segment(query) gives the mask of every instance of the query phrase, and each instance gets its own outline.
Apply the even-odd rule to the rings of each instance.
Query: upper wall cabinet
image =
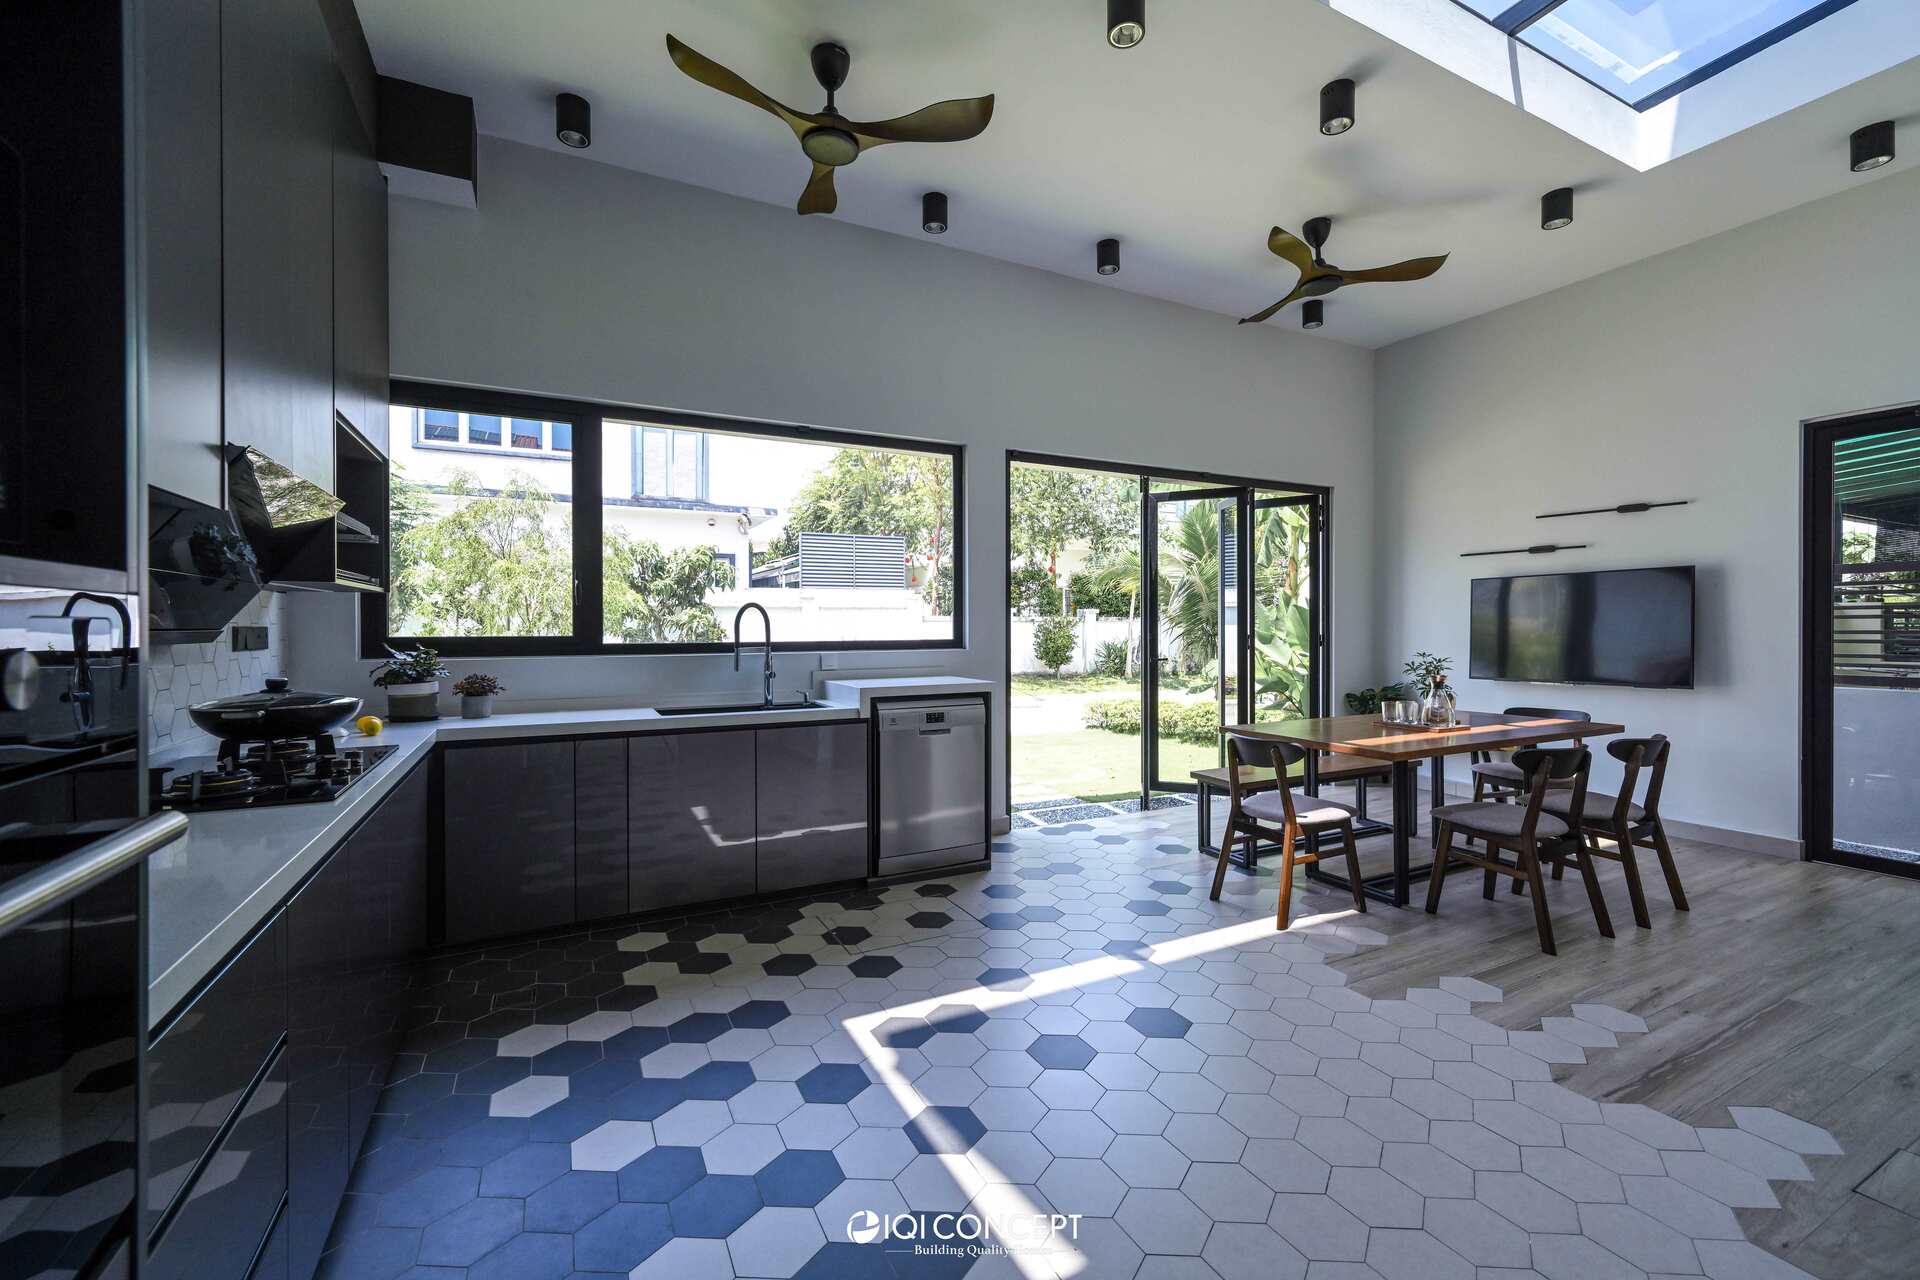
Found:
[[[168,0],[144,5],[140,25],[143,101],[140,116],[142,159],[141,235],[146,283],[143,323],[145,347],[141,416],[147,482],[213,506],[223,503],[223,464],[220,456],[222,399],[221,144],[221,0]]]
[[[315,0],[223,0],[221,12],[222,241],[224,250],[225,436],[227,443],[251,445],[322,487],[334,488],[333,368],[333,153],[340,130],[340,89],[327,29]]]
[[[375,158],[374,142],[365,129],[345,79],[336,79],[336,147],[333,158],[333,272],[334,410],[385,453],[389,370],[387,274],[387,184]]]

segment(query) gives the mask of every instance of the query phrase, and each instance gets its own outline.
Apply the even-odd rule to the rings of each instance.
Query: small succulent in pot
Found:
[[[425,647],[413,650],[398,650],[388,647],[389,658],[372,670],[372,682],[386,691],[390,719],[397,722],[438,719],[439,682],[452,673],[440,660],[437,650]]]
[[[472,673],[463,677],[454,684],[452,691],[462,698],[462,718],[475,719],[486,718],[491,715],[494,696],[507,688],[496,677],[487,673]]]

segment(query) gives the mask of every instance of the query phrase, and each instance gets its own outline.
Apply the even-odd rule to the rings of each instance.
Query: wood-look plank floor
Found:
[[[1370,907],[1369,924],[1393,935],[1393,945],[1342,960],[1356,990],[1382,999],[1447,975],[1469,975],[1504,988],[1505,1001],[1476,1011],[1510,1029],[1530,1028],[1580,1002],[1606,1003],[1642,1016],[1650,1033],[1622,1038],[1618,1048],[1592,1050],[1585,1066],[1555,1068],[1560,1082],[1599,1101],[1642,1103],[1701,1127],[1730,1125],[1726,1106],[1771,1107],[1828,1129],[1845,1149],[1840,1157],[1809,1157],[1812,1182],[1774,1182],[1781,1209],[1738,1211],[1750,1239],[1822,1278],[1911,1277],[1920,1269],[1920,941],[1920,881],[1754,854],[1696,841],[1673,842],[1692,911],[1675,912],[1651,853],[1640,856],[1653,927],[1634,928],[1620,867],[1602,862],[1599,872],[1618,936],[1600,938],[1576,872],[1548,889],[1559,955],[1540,953],[1529,906],[1502,882],[1494,902],[1482,900],[1479,874],[1450,875],[1437,917],[1423,912],[1425,884],[1417,881],[1410,909]],[[1391,866],[1387,839],[1362,841],[1363,870],[1369,875]],[[1294,910],[1340,909],[1337,895],[1316,885]]]

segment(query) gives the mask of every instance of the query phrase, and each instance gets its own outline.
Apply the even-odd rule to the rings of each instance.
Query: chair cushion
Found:
[[[1517,786],[1522,782],[1523,776],[1519,768],[1507,760],[1495,760],[1473,764],[1471,773],[1477,777],[1505,782]]]
[[[1610,824],[1616,803],[1616,797],[1588,793],[1583,806],[1583,826],[1589,826]],[[1543,810],[1564,817],[1569,813],[1571,806],[1571,795],[1548,793],[1543,802]],[[1645,816],[1644,808],[1635,802],[1629,802],[1627,813],[1630,822],[1640,822]]]
[[[1432,811],[1436,819],[1450,823],[1460,832],[1496,836],[1517,837],[1521,832],[1526,814],[1526,806],[1517,804],[1504,804],[1484,801],[1460,803],[1438,807]],[[1535,833],[1537,838],[1552,838],[1565,835],[1569,832],[1568,823],[1561,817],[1543,811],[1536,822]]]
[[[1350,819],[1356,811],[1350,806],[1335,800],[1297,794],[1294,798],[1297,821],[1302,828],[1330,826]],[[1243,802],[1242,811],[1250,817],[1272,826],[1284,826],[1286,819],[1283,796],[1276,790],[1249,797]]]

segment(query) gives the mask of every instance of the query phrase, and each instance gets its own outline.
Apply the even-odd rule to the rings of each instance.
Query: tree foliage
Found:
[[[412,635],[493,636],[564,635],[572,633],[572,525],[567,509],[533,479],[516,471],[498,492],[483,490],[469,472],[455,471],[442,490],[456,500],[449,510],[437,510],[428,487],[406,479],[396,469],[391,490],[390,614],[396,632]],[[705,597],[734,585],[733,567],[709,547],[666,549],[615,528],[603,536],[604,634],[627,642],[706,642],[726,638]]]
[[[1033,652],[1036,659],[1056,677],[1064,666],[1072,660],[1077,641],[1077,619],[1073,617],[1050,616],[1038,619],[1035,624],[1033,638]]]
[[[778,558],[798,553],[798,534],[808,532],[905,536],[908,554],[934,566],[922,589],[934,614],[951,613],[953,548],[952,460],[944,455],[845,447],[809,479],[795,497],[782,533],[762,553],[763,558]]]
[[[1084,543],[1094,563],[1137,538],[1139,496],[1137,481],[1116,474],[1017,464],[1008,476],[1009,560],[1056,574],[1059,556],[1070,544]]]

